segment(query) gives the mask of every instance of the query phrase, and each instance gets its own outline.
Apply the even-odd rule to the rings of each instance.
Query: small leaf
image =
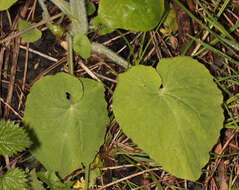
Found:
[[[193,181],[198,179],[201,174],[201,169],[205,166],[209,159],[209,151],[217,141],[220,134],[220,130],[223,126],[224,115],[221,105],[223,101],[222,95],[213,80],[213,78],[205,67],[197,61],[189,57],[176,57],[176,58],[161,59],[156,71],[151,67],[139,65],[132,68],[125,73],[120,74],[118,84],[114,94],[113,105],[113,109],[116,119],[125,133],[141,148],[150,155],[150,157],[163,166],[165,170],[180,178],[188,179]]]
[[[5,10],[9,8],[16,2],[18,1],[16,0],[1,0],[0,3],[0,11],[1,11]]]
[[[25,112],[24,115],[24,121],[35,133],[40,145],[32,151],[33,156],[41,162],[47,169],[59,172],[59,176],[65,176],[74,170],[81,167],[82,163],[86,165],[92,162],[102,143],[103,144],[106,127],[108,121],[107,106],[104,97],[104,89],[103,85],[93,80],[81,78],[80,80],[66,73],[60,73],[53,76],[47,76],[35,83],[31,90],[31,92],[27,99]]]
[[[74,51],[75,51],[84,59],[86,59],[90,57],[91,51],[91,44],[87,36],[86,35],[78,34],[79,35],[75,35],[73,41],[73,47]]]
[[[115,29],[120,28],[128,30],[137,31],[147,31],[152,29],[158,24],[164,13],[165,7],[165,1],[163,0],[107,0],[101,0],[99,3],[98,15],[100,18],[103,24],[107,25],[110,28]]]
[[[40,39],[42,35],[41,31],[37,29],[32,29],[34,30],[31,30],[21,35],[22,39],[26,42],[34,42]],[[22,31],[27,28],[34,25],[36,23],[32,23],[22,20],[19,23],[19,31]]]
[[[10,155],[10,156],[18,152],[20,152],[30,147],[31,143],[30,139],[27,134],[24,130],[23,128],[19,128],[18,125],[13,123],[13,122],[2,120],[0,120],[0,155]]]
[[[0,189],[3,190],[29,190],[29,188],[27,184],[27,180],[28,181],[24,172],[24,171],[21,170],[17,168],[12,168],[2,177],[0,177]]]

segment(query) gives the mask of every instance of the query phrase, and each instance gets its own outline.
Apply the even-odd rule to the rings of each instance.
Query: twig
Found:
[[[95,72],[93,72],[94,74],[100,78],[105,79],[103,80],[107,80],[113,83],[117,83],[118,81],[110,78],[102,75]]]
[[[94,79],[98,81],[98,82],[102,82],[90,69],[86,66],[85,65],[82,61],[79,61],[78,63],[86,72],[88,74]]]
[[[10,156],[6,155],[4,156],[7,169],[10,170],[11,169],[10,164],[9,157]]]
[[[223,153],[226,148],[229,144],[230,142],[235,136],[238,132],[239,131],[234,131],[234,132],[231,136],[226,142],[220,152],[218,153],[219,155]],[[210,179],[212,179],[215,173],[214,171],[210,176],[209,175],[204,185],[206,187]],[[222,158],[218,158],[215,163],[214,165],[215,171],[218,166]]]
[[[2,80],[1,76],[2,72],[3,59],[5,50],[5,47],[3,47],[0,52],[0,94],[2,94]],[[1,102],[0,105],[0,119],[2,116],[2,111]]]
[[[16,38],[14,41],[14,46],[13,59],[11,67],[11,71],[10,82],[8,90],[7,102],[10,106],[12,98],[14,89],[14,85],[16,76],[16,72],[18,60],[19,50],[20,38]],[[8,119],[9,109],[6,108],[4,112],[4,118],[7,119]]]
[[[0,97],[0,101],[4,104],[6,105],[4,106],[6,106],[17,116],[22,120],[24,118],[18,113],[8,104]]]
[[[59,60],[55,58],[42,53],[36,50],[29,48],[26,47],[22,45],[20,45],[20,48],[26,50],[28,49],[28,51],[35,54],[47,59],[51,61],[56,62]]]
[[[147,172],[162,170],[159,168],[153,168],[151,169],[145,170],[131,175],[120,179],[106,185],[99,188],[98,190],[102,190],[106,188],[116,184],[123,181],[127,180],[131,178],[133,178],[139,175],[141,175],[145,173],[149,173]]]
[[[59,66],[67,61],[66,57],[64,57],[57,62],[49,67],[41,73],[31,82],[30,86],[31,86],[38,80],[42,77],[49,73],[50,71]]]
[[[110,170],[114,170],[124,168],[135,167],[135,165],[140,166],[143,164],[138,163],[134,165],[132,164],[127,164],[115,166],[106,167],[104,168],[100,168],[100,170],[105,171]]]
[[[24,93],[26,81],[27,72],[28,64],[29,49],[29,43],[27,43],[25,58],[25,62],[24,73],[22,85],[22,89],[19,100],[18,110],[19,110],[22,104],[23,93]]]

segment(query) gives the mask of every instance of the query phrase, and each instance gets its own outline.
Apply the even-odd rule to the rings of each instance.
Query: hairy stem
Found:
[[[88,25],[87,14],[85,4],[85,0],[70,0],[70,5],[71,11],[74,17],[78,19],[76,20],[72,20],[72,31],[71,31],[73,36],[77,34],[86,34],[88,30]]]
[[[106,56],[119,65],[125,68],[126,69],[128,69],[130,66],[128,62],[124,59],[116,54],[116,53],[104,46],[98,43],[94,42],[92,42],[92,51],[97,53],[102,54]]]

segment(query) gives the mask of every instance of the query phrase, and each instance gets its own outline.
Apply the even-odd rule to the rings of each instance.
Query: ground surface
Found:
[[[136,153],[140,152],[124,134],[119,135],[119,126],[114,119],[108,128],[105,140],[108,143],[101,149],[100,156],[104,164],[101,170],[101,176],[97,182],[98,187],[112,183],[107,189],[131,189],[129,184],[134,183],[137,185],[131,185],[136,189],[159,189],[156,182],[160,182],[164,189],[216,189],[225,190],[231,188],[239,188],[239,158],[238,133],[239,129],[237,125],[238,117],[238,67],[239,59],[238,55],[239,51],[219,42],[211,46],[215,49],[207,48],[199,54],[199,50],[203,48],[202,44],[193,42],[188,46],[191,40],[187,34],[194,36],[208,44],[215,38],[211,34],[205,35],[206,30],[173,1],[172,2],[177,16],[178,30],[174,33],[164,36],[161,31],[156,31],[156,34],[146,52],[142,64],[147,65],[155,65],[162,57],[172,57],[180,55],[185,51],[185,55],[194,55],[201,63],[205,64],[210,71],[218,81],[219,86],[223,92],[225,101],[230,98],[235,96],[236,100],[226,106],[229,110],[225,110],[225,128],[221,130],[221,135],[211,152],[219,155],[210,160],[198,182],[194,183],[183,179],[179,179],[161,170],[152,172],[157,179],[153,181],[150,175],[146,172],[139,175],[142,170],[134,166],[138,164],[145,171],[151,168],[150,162],[140,161],[130,153]],[[17,24],[22,18],[37,22],[41,21],[41,10],[36,1],[20,1],[9,9],[9,12],[0,12],[0,107],[0,118],[9,119],[21,123],[24,112],[24,105],[28,94],[32,85],[43,76],[67,70],[66,61],[67,52],[59,44],[65,39],[58,39],[43,25],[39,27],[44,33],[41,39],[34,43],[29,44],[24,42],[18,37],[6,40],[13,32],[17,32]],[[125,70],[105,57],[96,53],[92,53],[91,57],[87,60],[82,60],[86,67],[92,71],[96,77],[104,83],[107,90],[106,94],[106,98],[108,102],[109,115],[112,115],[111,105],[112,101],[112,93],[117,82],[117,75]],[[127,60],[133,60],[128,47],[124,40],[117,31],[101,37],[95,33],[91,34],[90,39],[104,44]],[[239,2],[236,0],[231,0],[217,21],[227,30],[236,25],[239,21]],[[181,0],[184,6],[204,24],[209,27],[208,19],[202,16],[206,12],[193,0],[185,1]],[[135,40],[132,44],[135,54],[137,55],[143,34],[139,35],[131,32],[122,30],[129,42]],[[207,2],[201,1],[212,14],[216,15],[223,5],[224,1],[216,1],[212,0]],[[38,165],[34,165],[32,159],[24,164],[19,162],[30,155],[27,153],[22,153],[9,160],[14,162],[16,157],[21,168],[29,167],[32,168],[43,169]],[[85,69],[76,63],[75,68],[75,75],[81,77],[91,77]],[[59,11],[57,7],[49,4],[50,13],[55,16]],[[239,37],[239,27],[238,26],[231,34],[238,43]],[[146,33],[146,39],[150,39],[154,32],[152,31]],[[234,128],[230,127],[226,128],[231,121],[235,121]],[[4,167],[4,158],[0,157],[1,167]],[[219,80],[223,77],[229,77],[231,80]],[[221,35],[221,32],[212,27],[217,34]],[[116,148],[118,152],[124,152],[124,154],[115,154]],[[63,23],[70,22],[66,17]],[[119,180],[117,184],[111,182]],[[122,182],[120,179],[127,177]],[[92,1],[97,5],[98,1]],[[214,9],[218,2],[218,8]]]

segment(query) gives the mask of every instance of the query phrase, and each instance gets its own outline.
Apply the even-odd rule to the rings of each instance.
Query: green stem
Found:
[[[90,171],[90,164],[88,164],[85,169],[85,181],[84,190],[88,190],[89,177]]]
[[[88,30],[88,25],[87,14],[86,9],[85,0],[70,0],[70,5],[71,11],[74,17],[77,18],[77,21],[72,20],[72,31],[71,31],[73,36],[77,34],[86,34]]]
[[[73,42],[72,37],[68,32],[66,38],[67,40],[67,47],[68,55],[67,57],[69,69],[69,73],[73,75],[74,75],[74,69],[73,54],[73,47],[72,40]]]
[[[91,47],[92,47],[92,51],[97,53],[102,54],[106,56],[119,65],[125,68],[126,69],[128,69],[130,66],[130,64],[125,60],[121,57],[116,54],[116,53],[104,46],[98,43],[94,42],[92,42]]]

